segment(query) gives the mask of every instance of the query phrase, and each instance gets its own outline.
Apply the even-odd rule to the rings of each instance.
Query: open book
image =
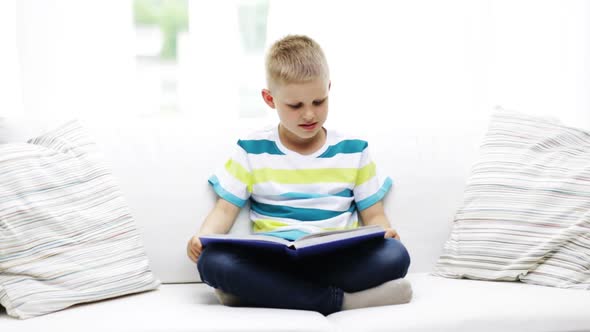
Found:
[[[248,247],[258,248],[275,251],[282,251],[294,256],[304,256],[329,252],[333,250],[352,246],[368,240],[384,237],[385,231],[381,226],[373,225],[350,229],[332,231],[310,234],[293,241],[291,241],[274,236],[261,234],[248,234],[244,235],[236,234],[217,234],[203,235],[199,237],[203,246],[214,243],[223,243]]]

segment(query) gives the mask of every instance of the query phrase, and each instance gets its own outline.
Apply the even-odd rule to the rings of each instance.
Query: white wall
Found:
[[[306,33],[318,41],[326,51],[331,68],[332,84],[330,125],[367,130],[374,128],[381,130],[410,128],[417,130],[478,130],[486,125],[490,112],[497,105],[531,114],[547,114],[559,117],[568,124],[590,128],[590,1],[527,0],[493,1],[454,0],[450,1],[421,0],[409,1],[321,1],[272,1],[269,28],[270,42],[289,33]]]
[[[493,18],[493,34],[489,44],[493,59],[488,66],[492,74],[490,78],[490,98],[493,102],[528,113],[557,116],[565,123],[590,129],[590,1],[581,0],[559,1],[553,0],[531,1],[502,1],[490,1],[490,11]]]
[[[21,70],[17,49],[16,18],[16,1],[12,0],[0,1],[0,40],[5,47],[0,48],[0,117],[5,116],[11,116],[22,113],[23,106],[22,93]]]
[[[132,106],[131,102],[135,96],[133,79],[135,67],[133,50],[134,44],[132,7],[130,0],[83,1],[71,0],[23,0],[17,2],[18,46],[23,66],[23,91],[25,112],[30,115],[49,117],[55,116],[112,115],[120,115]]]

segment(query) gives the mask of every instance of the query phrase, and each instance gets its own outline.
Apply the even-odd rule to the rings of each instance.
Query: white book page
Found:
[[[306,235],[293,242],[293,246],[297,248],[301,248],[321,243],[331,242],[336,240],[350,238],[362,235],[375,233],[384,231],[382,227],[377,225],[370,226],[366,226],[353,229],[330,231]]]
[[[377,225],[374,225],[370,226],[364,226],[356,228],[347,229],[339,230],[327,231],[316,233],[306,235],[296,240],[295,242],[300,242],[311,238],[322,237],[329,235],[336,234],[355,232],[359,232],[363,233],[369,230],[373,231],[378,230],[382,230],[382,227]]]
[[[211,234],[207,235],[203,235],[199,238],[217,238],[221,239],[244,240],[255,240],[267,242],[272,242],[287,245],[291,244],[291,241],[272,236],[252,234],[248,235],[228,234]]]

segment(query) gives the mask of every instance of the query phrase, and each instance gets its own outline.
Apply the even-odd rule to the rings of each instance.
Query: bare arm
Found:
[[[399,240],[400,238],[396,230],[392,228],[388,219],[384,211],[383,203],[380,201],[373,205],[359,212],[364,225],[380,225],[386,230],[385,238],[395,238]]]
[[[239,213],[241,208],[223,199],[219,198],[214,207],[205,219],[198,233],[189,240],[187,247],[187,255],[193,262],[197,262],[198,258],[202,251],[202,245],[198,236],[208,234],[224,234],[229,232],[235,221]]]
[[[224,234],[229,232],[235,221],[241,209],[241,208],[223,199],[219,198],[216,203],[216,204],[204,221],[198,233],[199,235],[210,234]]]

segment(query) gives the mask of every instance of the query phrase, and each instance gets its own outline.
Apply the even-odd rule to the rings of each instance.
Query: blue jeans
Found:
[[[406,249],[400,241],[393,239],[376,239],[352,248],[343,249],[327,254],[294,259],[286,254],[268,253],[260,250],[228,245],[213,244],[205,247],[199,258],[197,266],[202,281],[211,286],[238,297],[243,305],[247,306],[311,310],[327,315],[341,310],[344,292],[354,292],[374,287],[388,281],[404,277],[410,264],[410,258]]]

